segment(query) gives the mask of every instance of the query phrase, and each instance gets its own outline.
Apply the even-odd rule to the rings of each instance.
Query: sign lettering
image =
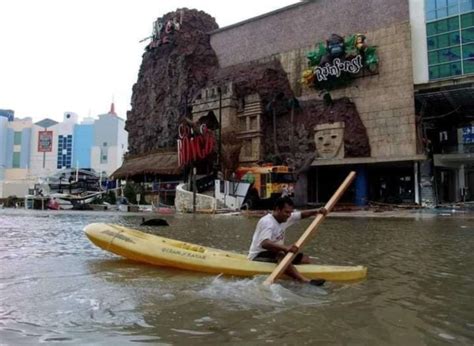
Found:
[[[178,129],[179,138],[177,142],[178,154],[178,162],[180,167],[184,166],[190,163],[204,159],[212,153],[215,147],[215,139],[212,131],[208,130],[205,124],[202,124],[199,128],[199,133],[196,133],[189,125],[182,123]]]
[[[362,59],[362,55],[358,55],[350,60],[346,60],[342,61],[338,58],[334,58],[332,66],[327,62],[323,67],[317,66],[314,68],[314,72],[318,81],[319,82],[328,80],[328,76],[340,77],[342,72],[347,72],[353,74],[357,74],[363,68]]]

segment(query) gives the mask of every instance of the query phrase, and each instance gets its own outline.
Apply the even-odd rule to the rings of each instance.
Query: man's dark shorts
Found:
[[[278,261],[276,252],[268,251],[263,251],[265,252],[260,252],[253,260],[253,261],[266,262],[273,263],[277,263]],[[303,253],[298,253],[295,257],[292,262],[294,264],[301,264],[302,259],[303,257]]]

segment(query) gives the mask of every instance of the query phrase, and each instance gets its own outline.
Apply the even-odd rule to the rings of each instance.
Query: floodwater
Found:
[[[255,344],[436,345],[472,345],[474,341],[474,221],[468,218],[392,219],[330,218],[325,220],[318,234],[305,248],[305,252],[318,258],[318,263],[348,265],[362,264],[368,267],[368,278],[364,281],[350,284],[328,283],[322,288],[281,281],[270,287],[262,286],[264,277],[250,278],[222,277],[155,267],[126,260],[95,247],[84,235],[82,228],[90,222],[112,222],[134,227],[165,236],[219,248],[243,252],[247,250],[257,219],[238,216],[179,215],[165,217],[172,226],[165,228],[139,227],[141,217],[102,213],[65,213],[0,210],[0,344],[12,345],[25,344],[141,344]],[[309,222],[305,220],[288,231],[289,241],[297,239]]]

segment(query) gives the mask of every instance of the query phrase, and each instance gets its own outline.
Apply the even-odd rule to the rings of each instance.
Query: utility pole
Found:
[[[222,171],[222,156],[221,158],[222,152],[222,90],[220,86],[219,85],[217,89],[219,96],[219,116],[218,114],[219,120],[218,118],[219,125],[218,132],[219,130],[218,137],[218,154],[217,161],[218,171]]]
[[[197,191],[196,176],[196,168],[193,162],[192,173],[192,180],[193,198],[193,213],[196,213],[196,195]]]
[[[276,122],[276,111],[274,106],[274,102],[272,102],[272,107],[273,125],[273,134],[274,150],[274,154],[277,155],[278,153],[277,137]]]

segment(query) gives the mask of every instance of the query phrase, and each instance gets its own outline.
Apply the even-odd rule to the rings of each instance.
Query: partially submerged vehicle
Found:
[[[237,180],[244,182],[251,183],[245,199],[242,208],[249,209],[272,209],[273,205],[277,198],[287,195],[291,197],[294,193],[294,187],[297,180],[296,175],[288,166],[280,165],[265,164],[261,166],[238,167],[236,174]]]

